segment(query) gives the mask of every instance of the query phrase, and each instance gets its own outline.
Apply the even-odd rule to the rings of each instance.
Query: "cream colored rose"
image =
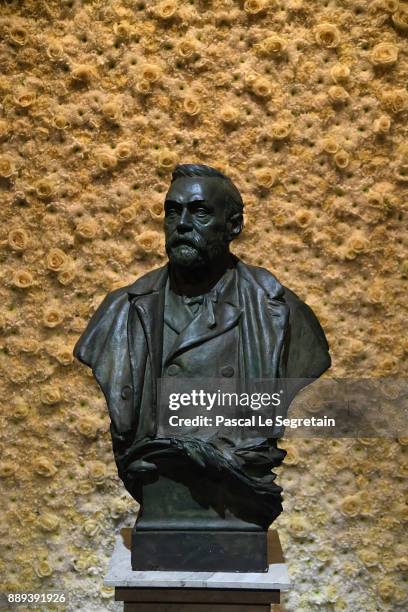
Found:
[[[0,156],[0,176],[5,178],[9,178],[14,174],[15,170],[15,164],[13,158],[7,155],[4,155]]]
[[[123,20],[119,22],[114,24],[113,29],[114,32],[119,39],[127,40],[132,34],[134,29],[132,25],[126,20]]]
[[[156,4],[155,11],[156,15],[162,19],[166,20],[172,18],[176,14],[177,8],[177,3],[173,0],[164,0],[157,5]]]
[[[346,89],[341,86],[337,85],[332,85],[328,90],[328,95],[330,100],[335,104],[343,103],[347,101],[350,97]]]
[[[136,210],[137,210],[135,206],[130,206],[124,208],[120,210],[119,215],[121,221],[125,223],[129,223],[133,222],[136,218]]]
[[[63,285],[66,286],[70,284],[74,279],[76,276],[76,271],[74,266],[73,264],[68,266],[67,266],[62,270],[58,273],[58,282]]]
[[[186,113],[192,116],[198,115],[199,114],[201,110],[201,106],[199,100],[194,96],[190,94],[185,97],[183,101],[183,108]]]
[[[62,365],[67,366],[71,364],[72,364],[74,358],[73,356],[72,347],[68,346],[69,347],[63,347],[59,348],[55,356],[58,362]]]
[[[85,480],[79,482],[76,487],[76,492],[81,495],[87,495],[95,491],[95,484],[89,480]]]
[[[16,44],[20,46],[22,46],[26,44],[28,37],[28,32],[24,27],[17,25],[12,25],[10,28],[9,33],[10,39]]]
[[[33,285],[34,281],[33,275],[27,270],[23,269],[17,269],[13,274],[12,280],[12,284],[16,287],[23,289],[31,287]]]
[[[350,68],[345,64],[341,63],[337,63],[332,67],[330,71],[330,75],[332,79],[335,83],[339,83],[340,82],[345,81],[349,78],[350,74]]]
[[[48,385],[43,387],[40,392],[41,402],[47,405],[53,405],[61,400],[61,395],[59,387],[53,384]]]
[[[337,138],[333,136],[327,136],[322,140],[321,145],[322,151],[323,151],[329,154],[333,155],[339,150],[340,146],[338,138]]]
[[[57,61],[64,57],[64,49],[61,43],[57,40],[51,40],[48,44],[46,51],[47,56],[52,60]]]
[[[69,120],[64,114],[60,113],[55,115],[54,115],[52,119],[52,123],[55,128],[59,130],[65,130],[69,128],[71,124]]]
[[[46,457],[36,457],[33,462],[33,469],[36,474],[42,477],[46,478],[50,478],[54,476],[58,470],[52,461]]]
[[[66,254],[62,250],[58,248],[52,248],[48,253],[46,259],[46,265],[48,269],[54,271],[58,271],[62,270],[67,263],[68,259]]]
[[[101,148],[95,152],[95,158],[96,164],[99,170],[106,172],[111,171],[116,167],[117,163],[117,158],[115,154],[111,149],[105,148]]]
[[[268,189],[272,187],[275,183],[276,179],[276,171],[272,169],[268,168],[261,168],[254,171],[255,181],[258,187],[262,187]]]
[[[91,218],[87,219],[81,219],[77,224],[75,232],[79,236],[84,239],[91,240],[96,237],[99,228],[96,220]]]
[[[373,48],[371,55],[371,62],[376,66],[388,66],[394,64],[398,58],[398,54],[399,50],[397,46],[391,43],[384,42],[377,45]]]
[[[2,461],[4,462],[0,462],[0,478],[8,478],[14,475],[17,467],[16,464],[10,461]]]
[[[249,14],[251,15],[255,15],[263,11],[267,6],[267,1],[265,0],[246,0],[244,4],[244,11]]]
[[[88,473],[90,478],[95,484],[99,485],[103,485],[106,480],[107,476],[107,470],[105,464],[99,461],[92,461],[88,466]]]
[[[399,4],[398,9],[392,16],[392,20],[397,29],[407,33],[408,29],[408,7],[401,4]]]
[[[346,168],[349,164],[350,160],[350,158],[348,154],[345,150],[341,149],[334,155],[334,160],[337,167],[341,169],[342,169]]]
[[[343,498],[340,504],[340,509],[341,513],[348,517],[355,517],[359,515],[361,511],[361,500],[358,494],[354,495],[349,495]]]
[[[177,154],[167,149],[160,151],[158,158],[158,166],[163,169],[168,170],[172,169],[176,165],[177,161]]]
[[[141,69],[140,74],[141,79],[147,81],[151,83],[158,81],[162,73],[161,69],[158,65],[151,63],[145,63]]]
[[[118,160],[121,161],[125,161],[129,160],[132,156],[134,152],[134,148],[133,144],[129,141],[124,141],[122,142],[117,144],[115,148],[115,152]]]
[[[26,249],[28,245],[29,241],[29,237],[27,233],[23,228],[17,228],[10,231],[8,235],[8,243],[11,248],[16,251],[22,251]]]
[[[101,528],[100,524],[95,520],[93,519],[87,519],[83,524],[82,528],[85,534],[89,537],[94,537],[100,532]]]
[[[252,86],[252,91],[258,96],[264,98],[271,96],[272,90],[271,85],[269,81],[266,77],[258,77],[253,80]]]
[[[340,42],[340,33],[338,29],[335,25],[330,23],[325,22],[320,24],[316,27],[315,34],[315,38],[317,43],[321,46],[328,48],[334,48],[338,46]]]
[[[86,64],[77,64],[72,67],[71,71],[71,75],[74,80],[80,81],[86,83],[90,82],[96,78],[96,70],[93,66]]]
[[[306,517],[298,515],[293,515],[288,518],[287,524],[287,529],[290,534],[295,538],[299,538],[301,539],[308,536],[311,531],[311,527],[308,522]]]
[[[139,245],[145,252],[150,253],[155,251],[158,249],[160,242],[160,235],[158,232],[151,230],[147,230],[137,236],[137,242]]]
[[[102,599],[109,599],[114,597],[115,593],[115,588],[104,585],[100,588],[99,592]]]
[[[178,53],[181,57],[185,59],[190,58],[196,53],[197,48],[197,44],[195,40],[193,39],[185,39],[179,42],[177,49]]]
[[[79,433],[85,437],[90,439],[94,439],[98,436],[101,425],[100,421],[94,416],[89,415],[79,418],[76,424],[76,428]]]
[[[141,79],[137,81],[135,86],[137,91],[141,94],[145,95],[151,92],[151,83],[146,79]]]
[[[384,577],[379,580],[377,584],[377,589],[380,596],[383,600],[388,601],[392,599],[394,595],[395,591],[395,579],[390,577]]]
[[[235,125],[239,122],[240,114],[239,109],[231,105],[226,105],[220,109],[220,117],[221,121],[228,125]]]
[[[128,503],[126,499],[122,498],[115,498],[112,502],[109,507],[109,513],[112,518],[116,519],[120,517],[125,513],[128,511]]]
[[[115,101],[109,101],[102,105],[101,109],[103,116],[107,119],[112,122],[119,122],[121,118],[121,108],[119,104]]]
[[[375,5],[384,10],[391,13],[397,11],[399,3],[398,0],[376,0]]]
[[[26,88],[18,90],[14,97],[14,100],[16,104],[24,108],[30,107],[36,100],[36,96],[35,92]]]
[[[387,115],[381,115],[379,118],[374,121],[374,126],[373,124],[374,131],[375,133],[380,134],[385,134],[389,132],[391,124],[391,120],[389,116]]]
[[[23,398],[16,398],[13,405],[12,410],[11,418],[15,420],[21,420],[25,419],[28,415],[30,411],[30,407],[27,403]]]
[[[57,308],[53,306],[49,306],[44,308],[42,322],[45,327],[53,328],[57,326],[62,322],[63,318],[63,314],[60,308]]]
[[[295,212],[295,220],[298,225],[302,228],[304,228],[308,226],[311,222],[313,218],[313,214],[310,210],[303,208],[301,208]]]
[[[370,548],[365,548],[358,552],[358,555],[362,562],[368,567],[374,567],[380,564],[380,558],[377,550]]]
[[[34,570],[36,574],[39,578],[44,578],[49,576],[53,574],[53,569],[49,563],[48,561],[43,559],[38,561],[34,564]]]
[[[347,259],[353,259],[357,255],[367,250],[369,243],[368,239],[360,230],[355,230],[351,234],[346,242],[347,246]]]
[[[384,104],[388,107],[395,113],[403,112],[408,110],[408,92],[404,89],[398,89],[394,90],[384,91],[383,98]]]
[[[271,57],[278,57],[282,56],[285,52],[287,48],[287,41],[276,33],[267,37],[257,46],[257,50],[262,54]]]
[[[36,193],[37,197],[43,200],[47,200],[52,197],[55,189],[54,183],[49,179],[44,178],[40,180],[36,183],[35,189],[36,187]]]
[[[272,138],[279,141],[288,138],[292,130],[292,126],[289,122],[285,121],[277,121],[279,122],[272,123],[270,127],[270,133]]]
[[[75,570],[79,572],[83,572],[90,569],[90,568],[98,566],[99,559],[95,553],[91,552],[85,552],[80,555],[75,559],[73,561],[73,565]]]
[[[164,219],[165,213],[162,202],[152,202],[148,207],[149,213],[153,220],[157,221],[161,221]]]
[[[50,532],[54,531],[58,528],[60,521],[59,517],[51,513],[45,512],[40,515],[38,520],[38,524],[43,531]]]

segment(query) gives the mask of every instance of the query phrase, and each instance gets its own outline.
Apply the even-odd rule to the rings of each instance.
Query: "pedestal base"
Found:
[[[169,531],[164,530],[160,531],[139,530],[136,525],[132,533],[132,539],[131,562],[133,570],[145,570],[211,572],[268,572],[267,547],[267,532],[263,531]]]
[[[268,531],[268,571],[257,573],[223,572],[153,571],[131,571],[131,529],[121,529],[121,534],[117,537],[115,547],[104,583],[115,588],[115,600],[124,602],[124,612],[270,612],[270,604],[279,603],[281,592],[289,590],[290,584],[277,531]]]

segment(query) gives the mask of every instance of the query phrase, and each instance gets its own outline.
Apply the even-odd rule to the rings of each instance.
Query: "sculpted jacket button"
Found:
[[[125,400],[130,399],[132,390],[131,386],[127,385],[126,385],[122,388],[121,393],[121,398]]]
[[[178,364],[171,364],[167,369],[167,374],[170,376],[176,376],[179,372],[181,368],[180,367]]]
[[[232,377],[234,374],[234,369],[233,367],[228,365],[229,366],[224,366],[221,370],[221,375],[224,377]]]

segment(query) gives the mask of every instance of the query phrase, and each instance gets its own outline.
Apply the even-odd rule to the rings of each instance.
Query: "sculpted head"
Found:
[[[229,252],[229,243],[240,234],[243,226],[243,203],[240,193],[231,180],[218,170],[202,164],[183,164],[176,166],[172,174],[172,181],[165,199],[165,220],[164,224],[167,254],[171,263],[181,267],[191,269],[204,267],[221,256]]]

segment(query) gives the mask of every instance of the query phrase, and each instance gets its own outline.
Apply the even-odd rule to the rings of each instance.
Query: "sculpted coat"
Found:
[[[282,378],[305,379],[292,389],[291,398],[303,386],[320,376],[330,365],[328,346],[324,333],[313,311],[291,291],[280,284],[276,277],[265,269],[246,264],[233,257],[238,290],[230,296],[216,302],[214,306],[216,324],[210,327],[196,325],[195,335],[185,343],[181,342],[163,363],[163,331],[165,288],[169,274],[167,265],[149,272],[134,282],[109,293],[98,307],[74,348],[74,356],[90,367],[105,396],[109,410],[114,454],[119,474],[128,490],[138,500],[145,472],[156,468],[151,457],[181,455],[197,466],[219,475],[221,469],[226,482],[230,480],[241,489],[242,508],[238,512],[252,521],[252,509],[256,514],[256,520],[267,526],[279,513],[280,488],[275,483],[271,468],[281,463],[286,451],[277,448],[276,440],[257,437],[236,443],[221,436],[205,442],[195,438],[181,440],[157,437],[157,378],[169,375],[183,375],[182,357],[188,357],[188,352],[238,326],[242,347],[242,359],[238,360],[238,372],[220,362],[218,376],[236,376],[247,380],[261,378]]]

